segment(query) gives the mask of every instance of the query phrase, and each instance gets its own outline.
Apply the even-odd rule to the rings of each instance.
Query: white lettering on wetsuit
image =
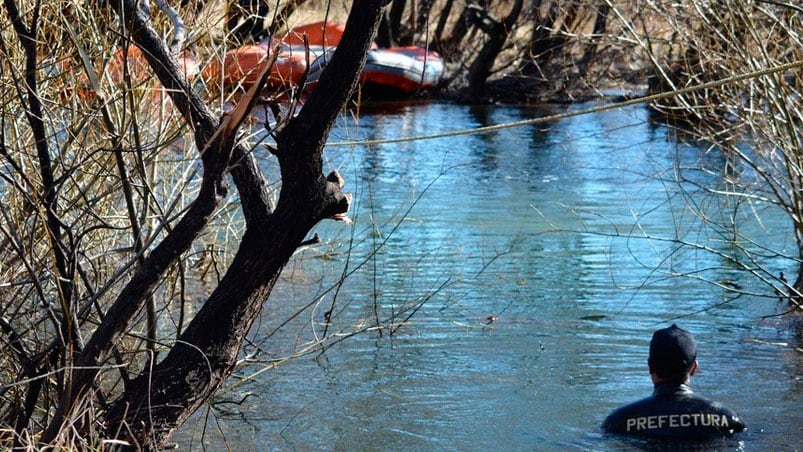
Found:
[[[688,414],[682,414],[660,415],[630,418],[626,419],[626,426],[627,432],[637,432],[643,430],[650,430],[666,428],[702,427],[719,427],[717,428],[729,427],[728,417],[725,415],[710,413],[692,413]]]

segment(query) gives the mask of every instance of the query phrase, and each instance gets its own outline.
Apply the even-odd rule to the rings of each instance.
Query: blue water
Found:
[[[731,406],[745,419],[749,430],[733,438],[704,445],[704,449],[793,450],[803,448],[801,415],[803,353],[787,318],[768,317],[784,309],[767,286],[739,266],[761,267],[760,275],[794,274],[796,249],[788,219],[769,205],[737,203],[706,193],[702,187],[723,187],[724,158],[701,144],[677,142],[671,130],[650,123],[646,109],[635,107],[481,134],[366,146],[344,142],[420,136],[523,120],[590,106],[540,108],[474,107],[436,104],[394,105],[343,117],[331,136],[324,170],[339,169],[355,197],[350,214],[354,224],[327,222],[315,229],[323,243],[300,251],[270,298],[243,351],[254,359],[240,369],[213,403],[188,422],[174,438],[185,449],[288,450],[641,450],[655,446],[601,435],[597,427],[613,408],[650,394],[651,386],[645,363],[651,331],[676,321],[698,338],[700,370],[691,382],[695,391]],[[324,337],[324,312],[332,310],[324,354],[309,345]],[[730,221],[738,225],[739,241],[735,241]],[[278,359],[301,355],[274,367]],[[378,319],[385,329],[372,331]],[[393,322],[411,316],[404,326]],[[267,173],[275,169],[266,157]]]

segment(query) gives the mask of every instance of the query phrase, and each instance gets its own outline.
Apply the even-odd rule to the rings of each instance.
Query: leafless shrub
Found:
[[[0,21],[0,272],[0,365],[0,447],[39,448],[38,442],[69,450],[101,449],[121,441],[157,448],[183,419],[181,413],[166,414],[156,422],[149,411],[143,415],[151,424],[143,428],[125,397],[145,397],[150,410],[151,395],[176,395],[171,391],[147,391],[159,384],[151,371],[170,362],[165,353],[181,346],[200,350],[188,336],[191,326],[202,335],[218,329],[199,327],[198,313],[231,291],[215,290],[226,277],[237,279],[243,268],[257,267],[266,274],[245,279],[252,287],[238,298],[218,301],[223,306],[241,305],[248,315],[232,314],[234,327],[223,332],[241,338],[202,352],[198,363],[209,379],[192,380],[205,395],[160,405],[191,413],[193,404],[202,403],[231,372],[241,340],[286,262],[314,224],[323,218],[341,218],[351,199],[339,191],[343,183],[334,172],[328,178],[315,172],[324,140],[294,147],[295,155],[284,150],[297,136],[272,129],[276,141],[268,151],[262,135],[234,136],[243,123],[265,130],[247,115],[264,79],[218,124],[193,88],[196,55],[205,59],[217,53],[218,39],[205,37],[204,23],[215,25],[215,5],[204,8],[187,1],[190,35],[185,41],[175,15],[141,11],[149,3],[126,0],[102,4],[73,2],[5,2]],[[278,206],[272,191],[280,185],[266,180],[253,161],[255,154],[281,162],[281,154],[295,160],[307,152],[311,160],[311,181],[297,186],[322,191],[321,197],[296,196],[305,207]],[[307,116],[308,130],[325,135],[346,98],[361,53],[354,51],[342,74],[331,77],[332,91],[344,93],[334,102]],[[377,4],[366,3],[359,11],[357,46],[370,38]],[[284,250],[271,253],[267,246],[241,245],[249,222],[257,241],[285,228],[271,243]],[[265,248],[264,252],[233,270],[236,254]],[[226,197],[227,173],[243,197]],[[271,226],[270,212],[288,209],[284,221]],[[294,223],[293,217],[308,208],[315,211]],[[174,36],[171,49],[158,34]],[[205,367],[222,350],[221,362]],[[131,387],[141,380],[148,390]],[[163,373],[170,380],[177,372]]]
[[[672,92],[693,87],[706,87],[654,102],[652,106],[664,119],[681,126],[696,138],[712,143],[712,149],[724,154],[729,164],[723,170],[729,183],[726,187],[706,187],[712,192],[726,197],[741,198],[741,202],[776,206],[786,212],[792,221],[799,250],[799,258],[803,263],[803,187],[800,176],[803,169],[803,156],[800,127],[803,122],[803,106],[801,70],[803,66],[803,39],[800,34],[803,24],[803,9],[793,3],[762,1],[728,0],[713,2],[684,1],[651,3],[647,14],[661,19],[671,32],[666,41],[656,41],[619,13],[631,39],[637,40],[652,62],[650,86],[652,93]],[[803,272],[799,268],[797,280],[787,281],[783,275],[777,275],[769,281],[778,292],[788,294],[790,302],[797,306],[803,284]],[[728,83],[711,83],[723,80]]]

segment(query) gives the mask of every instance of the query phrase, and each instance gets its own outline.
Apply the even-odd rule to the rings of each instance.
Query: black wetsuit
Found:
[[[652,396],[620,408],[611,413],[602,425],[604,431],[611,433],[655,437],[693,439],[727,435],[742,431],[745,425],[734,411],[719,404],[693,394],[689,386],[675,383],[667,383],[656,386]]]

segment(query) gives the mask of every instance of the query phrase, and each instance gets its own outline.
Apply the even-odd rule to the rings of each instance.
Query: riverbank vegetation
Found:
[[[355,102],[357,75],[370,45],[416,45],[437,50],[447,61],[448,71],[436,95],[460,102],[570,102],[593,99],[611,101],[648,94],[657,119],[677,124],[727,157],[726,168],[694,168],[725,173],[726,187],[700,187],[743,212],[758,201],[784,210],[792,221],[803,264],[803,151],[799,127],[802,121],[803,10],[783,1],[659,2],[510,1],[499,7],[488,2],[400,1],[357,0],[346,5],[298,0],[271,4],[253,1],[99,2],[5,2],[0,17],[0,188],[0,343],[0,447],[98,448],[126,444],[152,449],[166,444],[174,430],[211,397],[243,360],[241,345],[283,269],[299,248],[317,243],[307,235],[320,220],[345,220],[350,201],[337,172],[323,172],[323,145],[339,112]],[[264,80],[248,92],[212,92],[195,78],[196,71],[234,47],[305,22],[328,18],[349,23],[338,53],[315,89],[302,101],[292,89],[282,97],[261,91]],[[391,330],[416,312],[417,304],[327,336],[335,309],[330,310],[307,349],[315,352],[352,333]],[[761,272],[748,260],[743,265],[798,307],[803,278]],[[742,239],[735,224],[717,224],[737,245]],[[264,175],[264,164],[275,168],[277,176]],[[688,169],[678,168],[677,180],[685,179]],[[264,123],[251,114],[257,103]]]
[[[649,83],[651,92],[664,92],[730,80],[728,83],[655,102],[651,106],[667,120],[675,122],[695,138],[709,144],[712,152],[720,152],[726,162],[724,168],[698,168],[704,171],[720,171],[726,184],[721,187],[700,187],[705,191],[716,194],[722,202],[732,206],[733,218],[730,223],[714,225],[727,233],[736,245],[751,240],[741,235],[735,219],[742,215],[758,212],[761,206],[771,205],[787,213],[797,241],[797,255],[792,258],[803,264],[803,251],[803,187],[800,176],[803,169],[803,145],[800,128],[803,123],[802,73],[803,51],[803,9],[792,4],[759,2],[726,1],[708,4],[691,4],[694,15],[684,17],[667,13],[664,17],[673,30],[673,49],[669,54],[651,58],[656,61]],[[796,275],[771,274],[766,272],[749,253],[738,264],[753,272],[789,302],[791,311],[799,311],[803,284],[803,267],[798,266]],[[678,178],[685,180],[685,175],[680,171]]]

